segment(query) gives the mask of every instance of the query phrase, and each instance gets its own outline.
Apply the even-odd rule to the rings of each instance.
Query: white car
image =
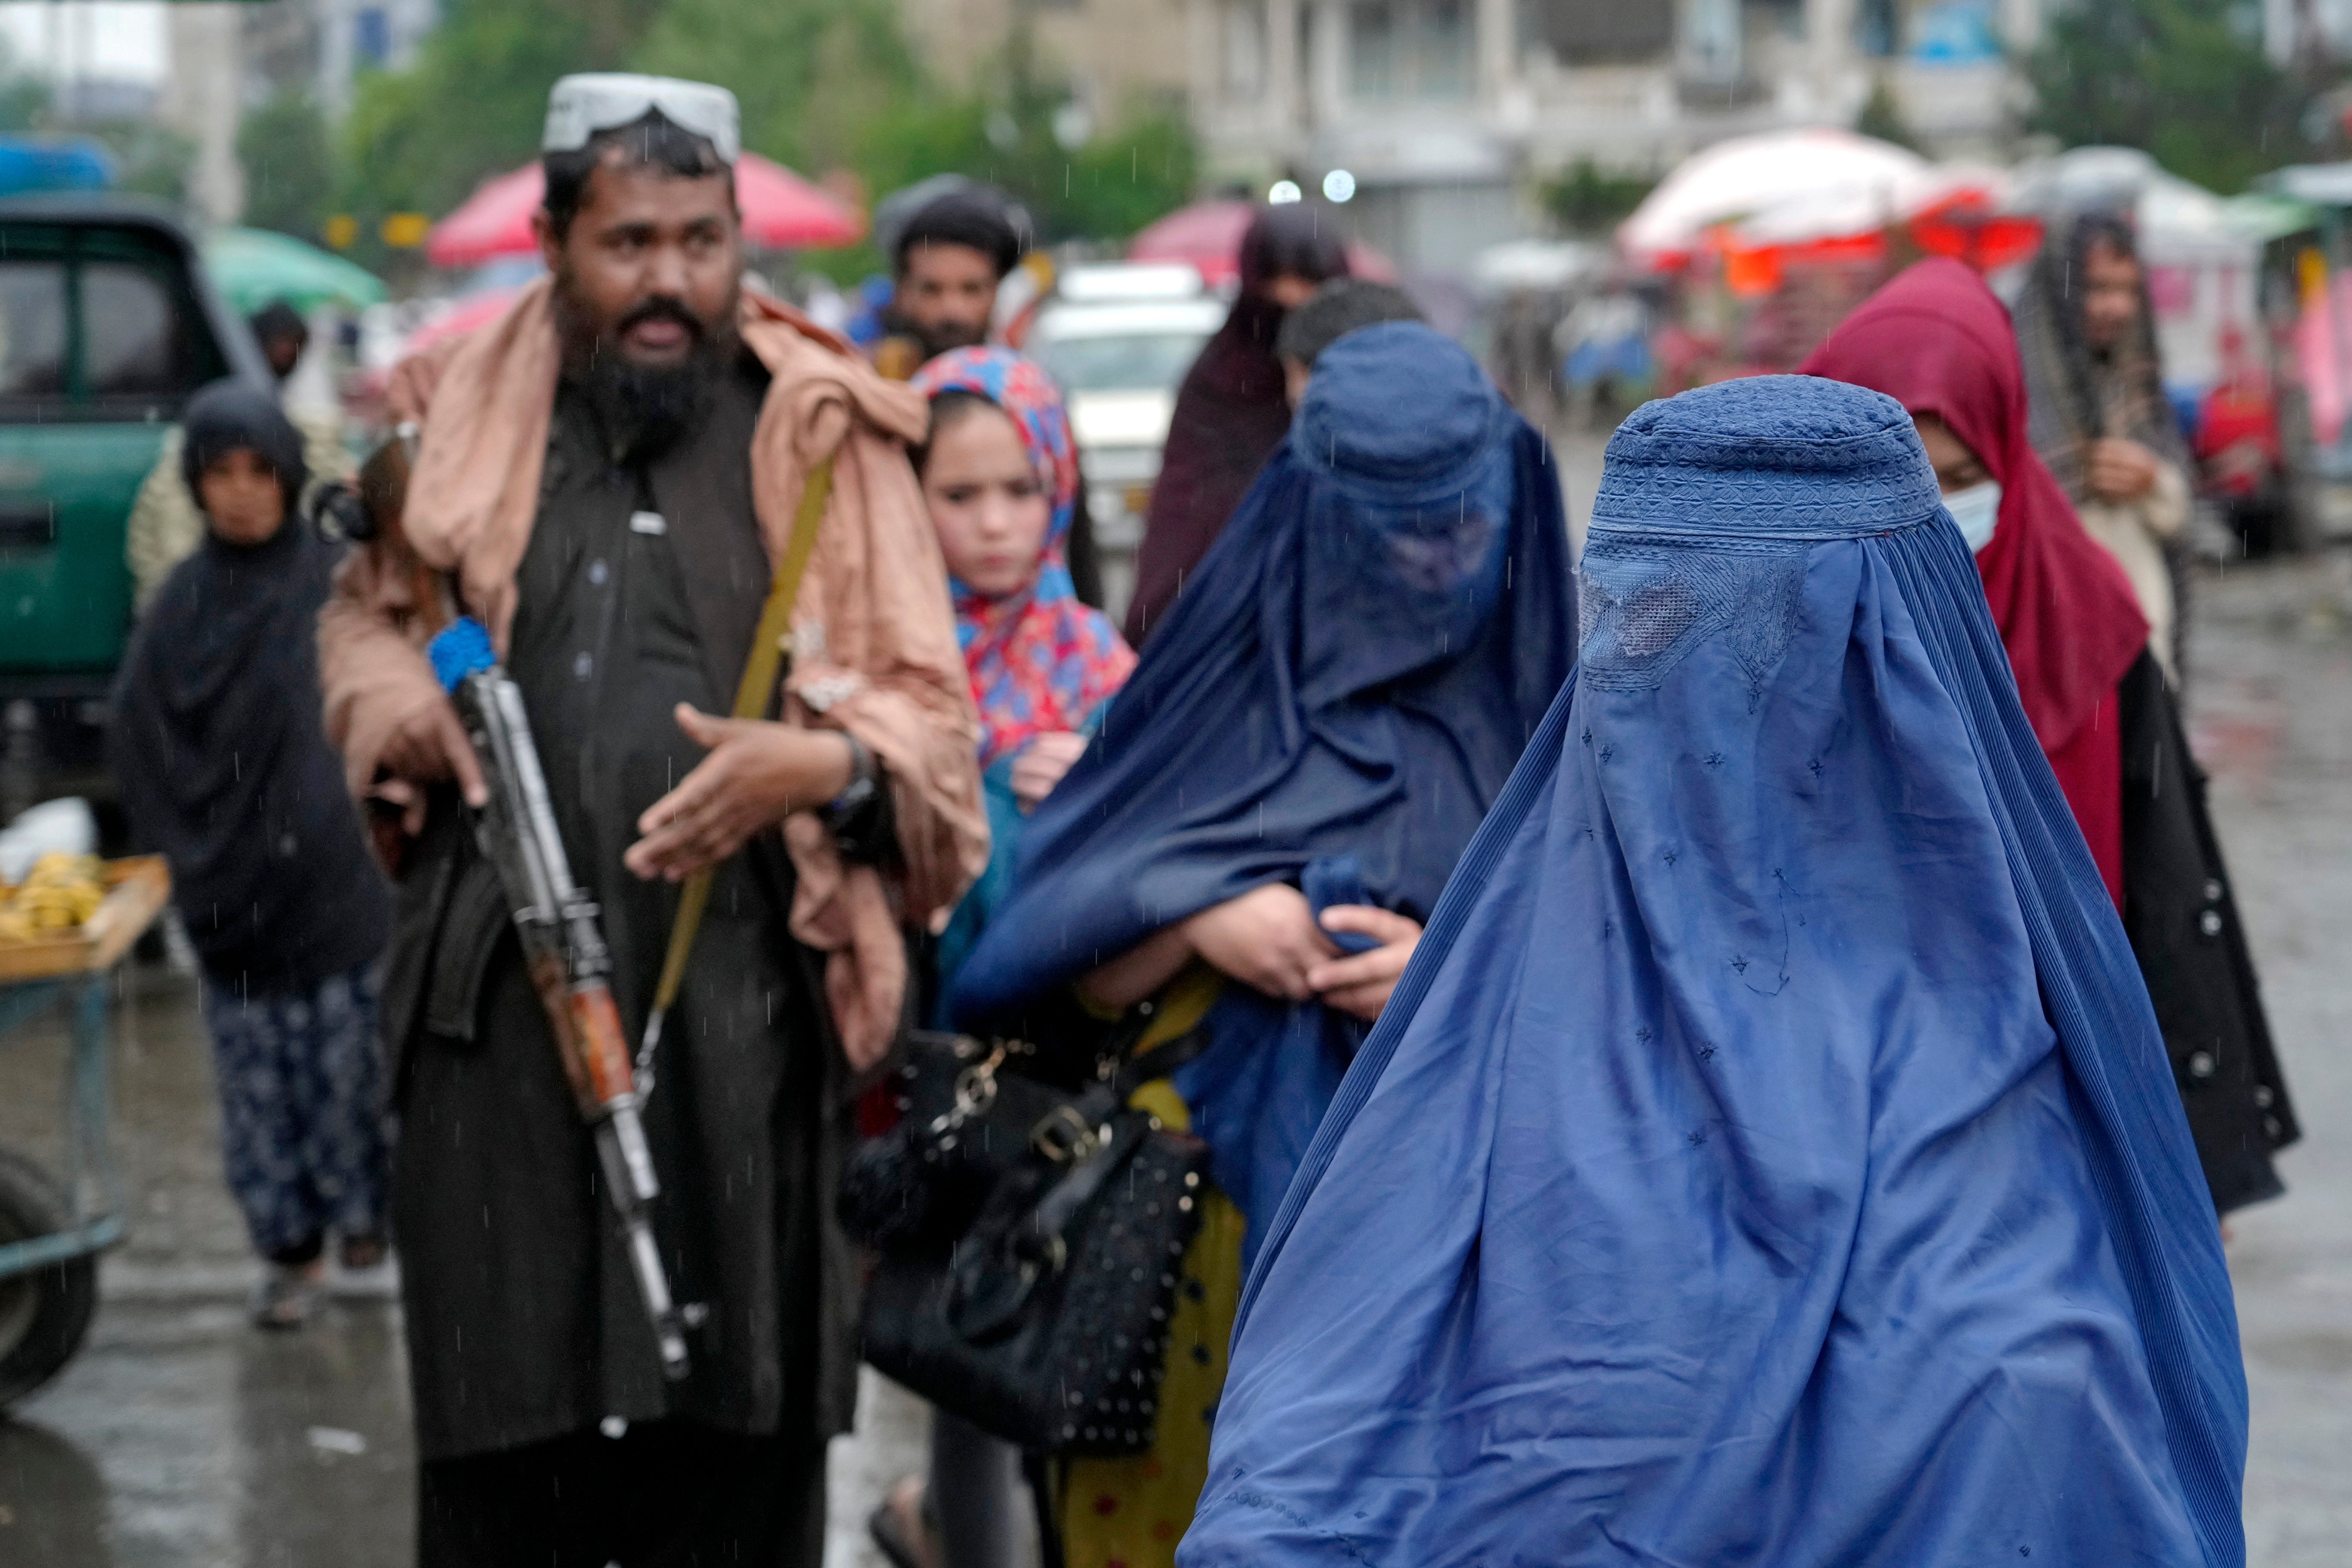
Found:
[[[1206,289],[1195,269],[1182,264],[1107,264],[1072,268],[1065,272],[1025,337],[1024,350],[1051,374],[1065,394],[1088,490],[1088,511],[1101,563],[1107,610],[1115,621],[1122,617],[1134,584],[1134,563],[1179,385],[1206,341],[1223,323],[1229,305]]]

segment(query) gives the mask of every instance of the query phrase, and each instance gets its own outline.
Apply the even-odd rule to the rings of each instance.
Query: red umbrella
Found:
[[[864,214],[772,161],[745,153],[735,166],[736,189],[746,240],[755,247],[786,249],[837,247],[853,244],[866,232]],[[529,253],[537,247],[530,221],[544,201],[543,169],[537,162],[484,182],[466,202],[433,226],[425,243],[425,258],[436,267],[461,268],[503,256]]]
[[[1129,243],[1128,260],[1141,262],[1183,262],[1193,266],[1211,288],[1221,287],[1237,281],[1242,237],[1260,208],[1251,202],[1216,199],[1182,207],[1146,227]],[[1355,276],[1383,281],[1394,280],[1394,268],[1383,257],[1360,242],[1349,241],[1347,247],[1351,270]]]

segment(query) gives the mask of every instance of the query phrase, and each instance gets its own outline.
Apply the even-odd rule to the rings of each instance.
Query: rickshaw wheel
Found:
[[[94,1313],[97,1300],[96,1256],[88,1255],[0,1281],[0,1408],[25,1397],[52,1378],[78,1351]],[[68,1206],[55,1182],[37,1163],[12,1151],[0,1148],[0,1244],[56,1233],[68,1226]]]

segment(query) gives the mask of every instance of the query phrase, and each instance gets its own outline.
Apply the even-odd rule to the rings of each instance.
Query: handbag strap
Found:
[[[826,458],[811,472],[795,514],[793,529],[780,555],[736,694],[732,717],[740,720],[762,719],[788,666],[791,618],[830,496],[834,471],[834,458]],[[640,1096],[651,1093],[651,1065],[667,1012],[675,1002],[709,896],[715,868],[706,868],[687,879],[675,914],[663,966],[636,1061]]]
[[[1205,1018],[1223,994],[1224,976],[1205,963],[1194,962],[1166,985],[1140,1014],[1141,1026],[1118,1052],[1119,1065],[1110,1082],[1120,1105],[1140,1085],[1169,1076],[1203,1053],[1211,1044]]]

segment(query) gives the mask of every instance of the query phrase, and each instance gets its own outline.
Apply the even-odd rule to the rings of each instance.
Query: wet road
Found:
[[[0,1568],[395,1567],[411,1561],[411,1455],[396,1309],[383,1300],[342,1300],[302,1335],[264,1336],[245,1326],[242,1299],[254,1272],[218,1172],[210,1077],[189,983],[146,971],[127,978],[118,1012],[116,1147],[132,1186],[132,1239],[105,1264],[102,1307],[88,1346],[62,1377],[0,1424]],[[2255,1568],[2339,1568],[2352,1533],[2352,558],[2232,572],[2200,587],[2193,655],[2193,736],[2214,777],[2213,799],[2307,1142],[2283,1158],[2289,1196],[2238,1217],[2231,1249],[2255,1417],[2246,1512]],[[913,1466],[922,1427],[919,1408],[872,1387],[857,1436],[835,1447],[833,1568],[866,1568],[861,1521],[883,1483]],[[53,1162],[61,1031],[44,1026],[0,1051],[0,1139]]]
[[[2263,982],[2270,1019],[2305,1136],[2279,1158],[2287,1195],[2232,1217],[2231,1254],[2253,1415],[2245,1501],[2251,1563],[2258,1568],[2336,1568],[2352,1560],[2352,558],[2339,554],[2320,561],[2231,572],[2199,590],[2189,673],[2192,744],[2213,778],[2210,799]]]

